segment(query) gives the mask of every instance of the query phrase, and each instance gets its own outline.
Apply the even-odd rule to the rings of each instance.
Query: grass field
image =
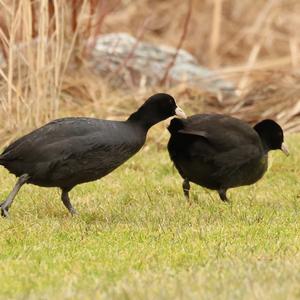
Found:
[[[221,202],[215,193],[192,185],[193,206],[189,207],[182,195],[180,178],[170,162],[166,152],[151,143],[123,166],[102,180],[76,187],[71,193],[72,202],[79,212],[78,216],[71,218],[59,199],[59,192],[54,189],[44,189],[28,185],[21,190],[11,210],[11,219],[0,219],[0,299],[206,299],[299,299],[300,295],[300,150],[300,135],[293,135],[287,139],[291,154],[287,159],[281,152],[271,154],[269,171],[261,181],[255,185],[234,189],[229,192],[231,203],[227,205]],[[1,199],[5,198],[15,182],[15,177],[0,169]]]

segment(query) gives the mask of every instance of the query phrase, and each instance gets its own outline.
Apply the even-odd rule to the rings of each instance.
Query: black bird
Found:
[[[284,138],[282,129],[275,121],[267,119],[260,122],[253,127],[238,119],[223,115],[215,114],[200,114],[191,116],[184,120],[176,118],[172,119],[168,129],[171,135],[168,145],[168,149],[170,157],[183,179],[183,191],[189,202],[190,181],[206,188],[218,191],[221,200],[228,201],[226,194],[227,189],[240,186],[253,184],[261,178],[267,169],[268,165],[268,152],[271,150],[281,149],[287,156],[289,152],[283,142]]]
[[[177,106],[173,97],[167,94],[161,93],[152,96],[135,112],[125,121],[99,120],[101,119],[79,117],[75,118],[64,118],[55,120],[20,138],[7,147],[0,156],[0,164],[18,177],[16,184],[6,200],[0,204],[2,216],[8,216],[8,211],[16,195],[23,184],[28,183],[45,187],[59,187],[62,191],[61,200],[71,214],[77,213],[70,202],[68,194],[73,187],[79,184],[99,179],[112,171],[138,152],[144,144],[146,137],[149,128],[157,123],[174,115],[185,117],[184,112]]]

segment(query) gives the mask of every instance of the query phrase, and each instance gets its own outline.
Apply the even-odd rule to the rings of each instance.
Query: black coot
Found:
[[[68,192],[78,184],[96,180],[108,174],[135,154],[144,144],[148,129],[157,123],[174,115],[185,117],[184,112],[177,106],[173,97],[167,94],[160,93],[152,96],[135,112],[125,121],[100,120],[93,118],[66,118],[55,120],[20,138],[7,147],[0,157],[0,164],[18,177],[18,181],[6,200],[0,205],[2,215],[6,216],[16,194],[24,183],[29,183],[46,187],[59,187],[62,191],[61,199],[71,214],[76,213],[69,200]]]
[[[183,179],[183,190],[185,195],[189,200],[190,181],[212,190],[217,190],[222,201],[228,201],[226,194],[227,189],[244,185],[253,184],[261,178],[267,169],[268,165],[268,152],[271,150],[281,149],[284,153],[288,155],[287,149],[283,143],[283,130],[274,120],[264,120],[252,127],[244,122],[238,119],[223,115],[213,114],[200,114],[189,117],[185,120],[181,120],[176,118],[172,120],[168,128],[171,134],[168,146],[170,157]]]

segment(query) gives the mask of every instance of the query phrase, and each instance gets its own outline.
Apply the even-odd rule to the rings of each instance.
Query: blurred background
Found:
[[[300,61],[299,51],[300,1],[293,0],[148,0],[1,0],[0,8],[0,143],[4,144],[38,126],[52,119],[65,116],[90,116],[104,118],[124,119],[151,94],[162,91],[172,94],[188,114],[204,112],[215,112],[233,115],[252,123],[264,118],[273,118],[283,126],[287,132],[300,131],[299,71]]]

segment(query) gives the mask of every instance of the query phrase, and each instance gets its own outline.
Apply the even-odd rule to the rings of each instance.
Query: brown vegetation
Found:
[[[275,118],[281,122],[287,130],[296,131],[300,130],[299,79],[299,39],[298,32],[299,24],[300,4],[298,0],[216,0],[190,1],[170,0],[166,1],[154,0],[74,0],[70,1],[54,0],[2,0],[0,4],[0,43],[3,60],[0,71],[0,114],[1,122],[0,139],[2,143],[19,135],[56,117],[67,115],[93,115],[101,117],[123,117],[135,106],[150,94],[159,90],[164,90],[174,94],[189,113],[205,111],[223,112],[237,116],[251,122],[267,117]],[[85,66],[97,35],[105,33],[126,31],[142,40],[184,48],[192,53],[202,65],[218,70],[224,77],[234,81],[238,87],[239,97],[221,99],[216,95],[183,84],[170,88],[162,82],[162,86],[141,91],[136,87],[118,88],[109,84],[107,78],[99,78]],[[21,48],[24,44],[32,46]]]

